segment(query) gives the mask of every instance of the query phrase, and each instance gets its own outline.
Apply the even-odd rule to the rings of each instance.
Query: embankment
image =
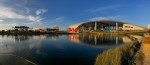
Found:
[[[133,65],[134,63],[132,60],[134,56],[137,51],[137,47],[141,46],[140,45],[140,43],[136,41],[132,41],[134,42],[131,42],[127,44],[120,47],[114,48],[116,49],[111,49],[103,52],[103,53],[98,55],[96,59],[95,65]]]

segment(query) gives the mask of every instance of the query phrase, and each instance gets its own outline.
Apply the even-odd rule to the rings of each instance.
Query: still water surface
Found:
[[[131,41],[127,36],[117,35],[105,35],[101,34],[97,35],[91,34],[77,34],[75,35],[72,34],[68,35],[17,35],[19,36],[11,35],[0,35],[0,65],[94,65],[94,62],[96,58],[96,56],[106,50],[120,46],[126,44]]]

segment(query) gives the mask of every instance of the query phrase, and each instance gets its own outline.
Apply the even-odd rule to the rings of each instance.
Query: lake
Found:
[[[106,50],[118,47],[119,46],[124,45],[131,41],[127,36],[123,35],[114,35],[108,34],[110,35],[98,34],[58,34],[54,34],[52,35],[0,35],[0,65],[94,65],[95,60],[97,55],[101,53]]]

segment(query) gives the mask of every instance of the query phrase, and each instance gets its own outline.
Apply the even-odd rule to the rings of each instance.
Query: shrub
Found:
[[[103,53],[98,55],[96,59],[95,65],[128,65],[133,64],[131,61],[132,57],[135,55],[135,51],[138,44],[138,42],[134,42],[136,41],[132,42],[128,44],[124,45],[120,47],[114,48],[116,49],[111,49],[103,52]]]

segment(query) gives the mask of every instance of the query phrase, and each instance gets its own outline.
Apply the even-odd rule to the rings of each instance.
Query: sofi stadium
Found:
[[[69,27],[70,32],[77,32],[75,33],[83,32],[98,31],[98,30],[101,31],[107,32],[106,31],[108,32],[109,30],[109,32],[114,31],[124,31],[135,30],[133,31],[142,30],[146,30],[146,28],[136,25],[124,22],[116,21],[102,20],[98,20],[100,21],[95,21],[83,22],[71,25]]]

